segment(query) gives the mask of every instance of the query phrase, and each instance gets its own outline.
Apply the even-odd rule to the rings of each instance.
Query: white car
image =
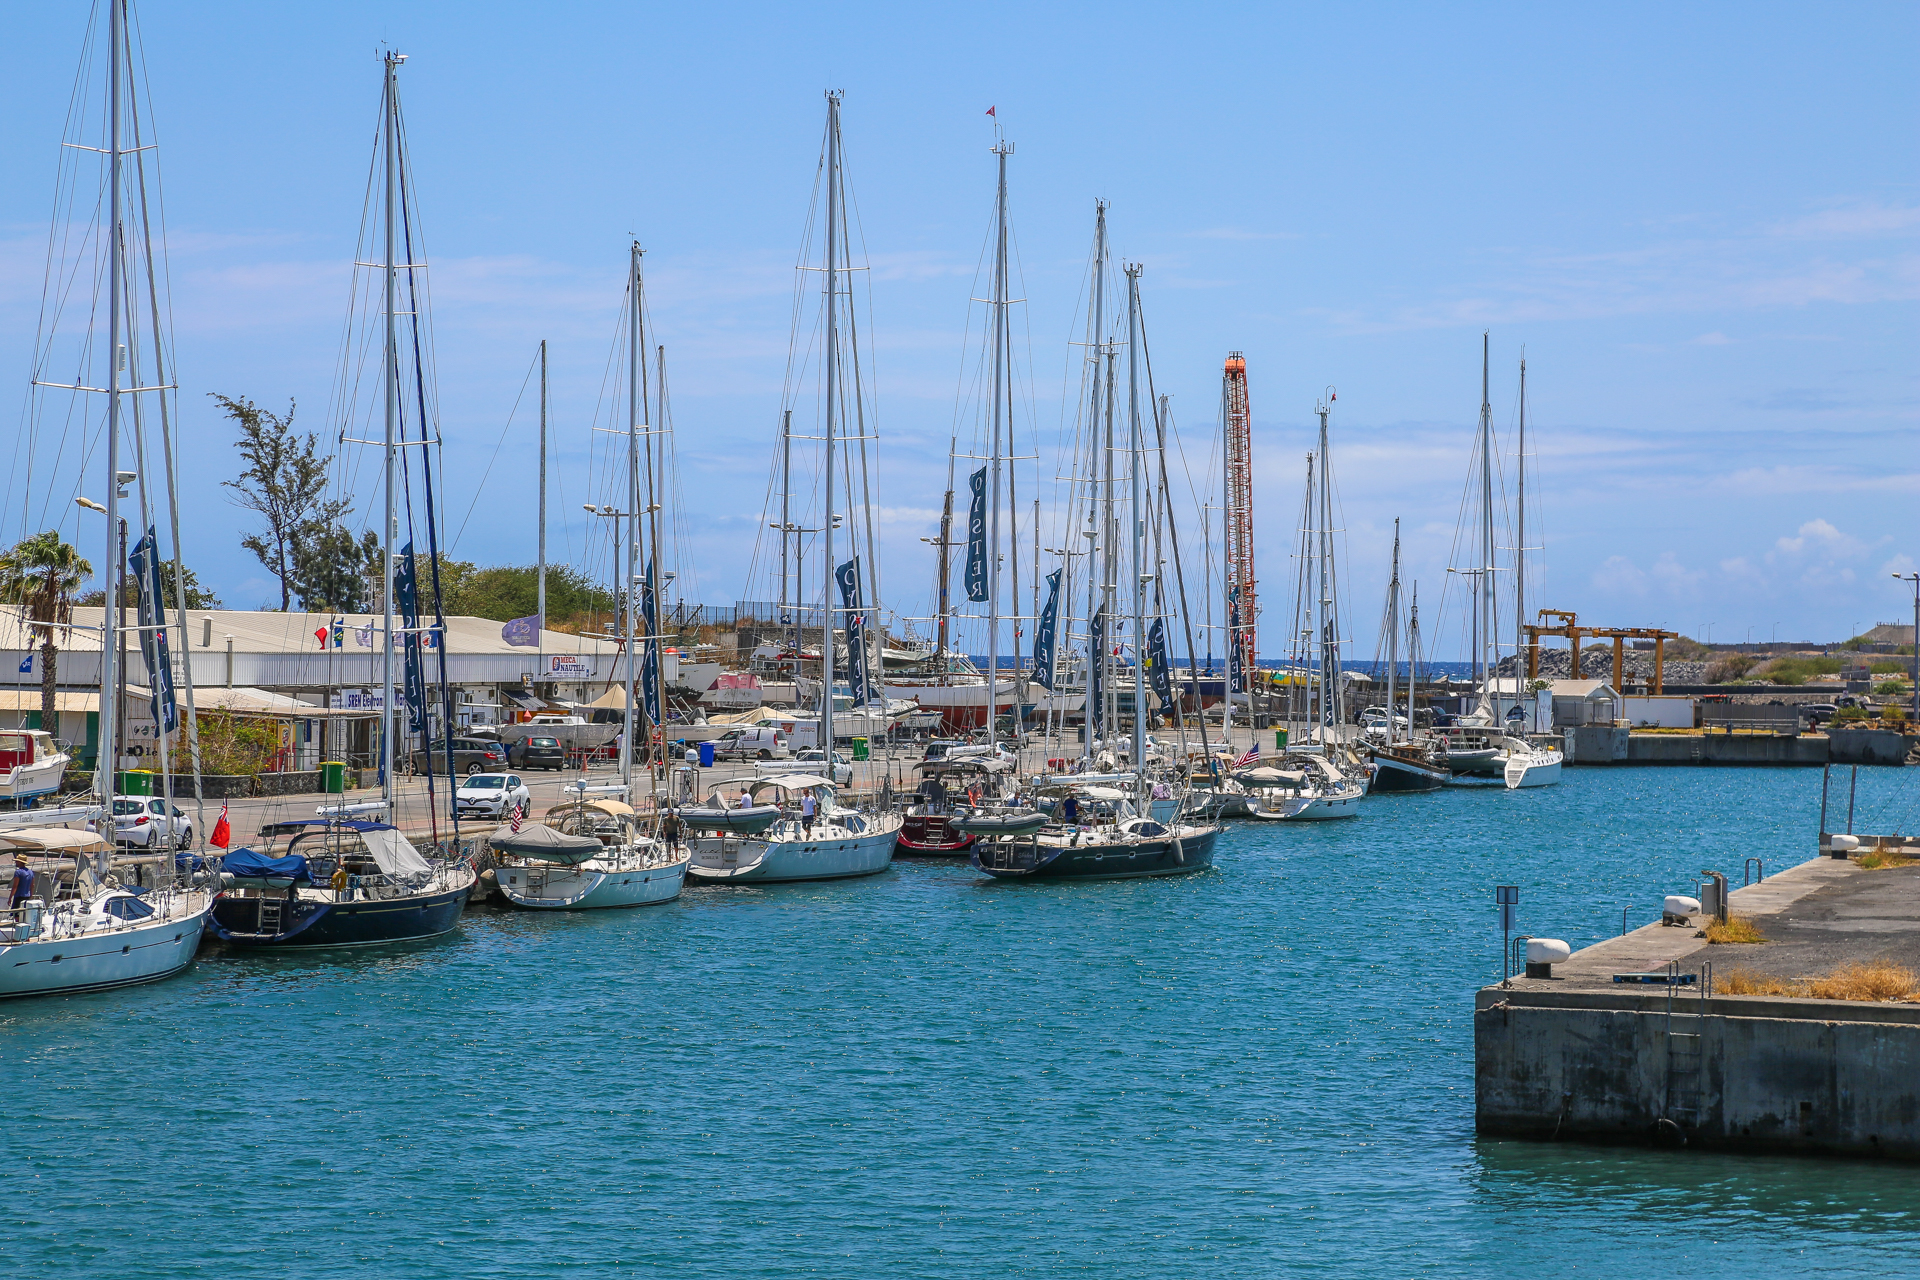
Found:
[[[831,779],[837,786],[851,786],[852,774],[851,764],[845,753],[834,751]],[[818,772],[824,758],[822,753],[817,747],[800,751],[794,758],[800,772]]]
[[[466,778],[455,793],[456,810],[460,816],[487,816],[506,821],[517,804],[523,811],[530,810],[532,801],[531,790],[517,774],[481,773]]]
[[[164,799],[138,796],[115,796],[111,803],[114,842],[118,844],[152,850],[170,846],[180,850],[191,848],[193,841],[192,821],[176,806],[170,807]]]

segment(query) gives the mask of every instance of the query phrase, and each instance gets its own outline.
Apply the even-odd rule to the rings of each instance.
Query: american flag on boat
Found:
[[[1236,760],[1232,767],[1235,770],[1242,769],[1257,761],[1260,757],[1260,745],[1256,742],[1248,751]]]
[[[515,833],[520,831],[525,807],[516,803],[513,809],[511,821],[511,831]]]

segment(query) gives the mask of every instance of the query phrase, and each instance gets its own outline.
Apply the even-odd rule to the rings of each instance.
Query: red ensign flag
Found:
[[[225,850],[230,844],[230,827],[227,814],[228,809],[227,805],[223,803],[221,814],[215,825],[208,842],[217,847]]]

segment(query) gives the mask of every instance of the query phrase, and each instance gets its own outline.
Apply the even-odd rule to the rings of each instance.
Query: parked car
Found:
[[[834,751],[830,779],[838,786],[850,786],[852,778],[851,762],[844,752]],[[818,748],[811,748],[799,752],[793,759],[802,772],[822,772],[820,767],[824,762],[823,754]]]
[[[451,741],[455,772],[471,775],[508,767],[507,748],[501,742],[469,738],[456,738]],[[411,768],[414,773],[421,774],[428,772],[430,753],[432,772],[445,773],[448,743],[444,740],[411,752]]]
[[[193,840],[193,827],[190,819],[176,806],[170,810],[164,799],[138,796],[115,796],[111,804],[115,843],[152,850],[169,846],[181,850],[191,847]]]
[[[729,730],[714,741],[716,759],[751,760],[788,759],[791,755],[785,734],[771,728],[759,727],[744,727]]]
[[[566,766],[566,752],[557,738],[548,736],[537,736],[527,738],[508,746],[507,760],[509,767],[523,769],[542,768],[558,771]]]
[[[456,811],[461,817],[482,816],[505,820],[517,804],[523,809],[530,808],[532,800],[531,790],[517,774],[481,773],[467,778],[455,792]]]

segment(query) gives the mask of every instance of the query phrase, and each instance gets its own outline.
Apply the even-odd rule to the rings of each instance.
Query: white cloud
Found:
[[[1865,203],[1846,207],[1837,207],[1776,225],[1771,231],[1775,236],[1801,238],[1827,238],[1892,235],[1920,230],[1920,207],[1890,207],[1874,203]]]
[[[1603,592],[1644,597],[1647,593],[1648,575],[1625,556],[1615,555],[1610,557],[1595,570],[1591,579],[1593,587]]]

